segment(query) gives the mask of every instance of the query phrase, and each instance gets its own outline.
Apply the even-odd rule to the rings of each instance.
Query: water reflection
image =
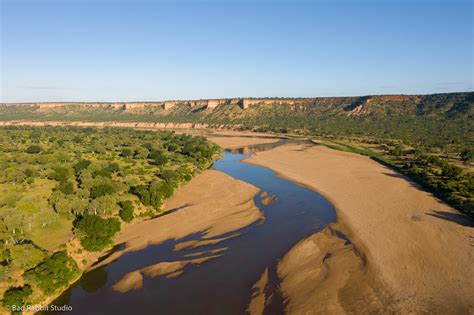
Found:
[[[108,275],[107,271],[105,268],[101,267],[93,270],[85,274],[84,275],[81,279],[80,284],[83,290],[89,293],[92,293],[97,291],[103,287],[107,283]]]

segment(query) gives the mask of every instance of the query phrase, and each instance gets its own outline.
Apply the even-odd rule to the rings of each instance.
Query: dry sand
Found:
[[[200,264],[205,262],[211,259],[217,258],[221,255],[214,255],[210,256],[187,260],[168,262],[162,262],[134,271],[128,273],[121,279],[116,283],[112,287],[115,291],[123,293],[141,288],[143,284],[143,275],[150,277],[165,276],[168,278],[172,278],[180,275],[184,272],[183,269],[187,266],[193,264]]]
[[[275,138],[269,138],[247,137],[238,136],[228,137],[219,137],[221,136],[216,137],[211,135],[207,137],[207,139],[217,144],[225,149],[230,149],[239,148],[245,146],[260,144],[273,143],[278,141],[281,139]]]
[[[96,268],[112,261],[126,252],[139,250],[153,244],[158,244],[170,239],[179,239],[191,234],[200,232],[204,234],[199,241],[192,244],[185,244],[194,247],[199,244],[216,243],[209,238],[217,238],[223,234],[238,230],[258,220],[263,220],[263,215],[253,202],[253,197],[259,192],[258,188],[215,170],[206,170],[195,177],[192,181],[178,189],[172,198],[165,202],[164,209],[168,210],[185,207],[173,213],[157,218],[126,226],[115,239],[116,244],[125,243],[125,248],[112,254],[95,267]]]
[[[288,306],[291,313],[301,313],[313,307],[312,313],[322,311],[334,312],[369,311],[428,313],[468,314],[474,312],[474,231],[470,222],[453,209],[420,189],[408,179],[364,156],[332,150],[325,147],[289,144],[268,151],[260,152],[245,161],[270,168],[283,176],[312,188],[326,196],[337,208],[338,224],[356,246],[358,255],[353,255],[336,241],[328,240],[328,234],[316,235],[298,244],[294,250],[298,259],[292,259],[294,252],[284,259],[278,270],[283,278],[282,287],[290,302]],[[338,283],[327,283],[321,275],[325,273],[320,252],[332,252],[340,247],[341,256],[331,256],[336,266],[329,267],[337,276],[335,282],[342,283],[338,288]],[[344,261],[355,276],[350,277],[337,261]],[[304,255],[313,255],[318,264],[307,264]],[[369,303],[361,299],[361,292],[367,292]],[[324,290],[336,293],[324,296]]]
[[[260,278],[252,287],[252,293],[251,300],[248,307],[247,311],[252,315],[258,315],[263,314],[265,307],[267,299],[265,295],[265,289],[268,283],[268,267],[262,274]]]
[[[340,314],[349,313],[364,314],[399,313],[399,309],[391,303],[392,299],[365,263],[364,256],[358,252],[353,244],[348,244],[342,239],[336,236],[332,228],[328,228],[301,241],[290,250],[278,264],[278,275],[282,279],[281,288],[284,297],[289,298],[286,308],[288,314]]]
[[[116,244],[126,243],[125,249],[114,253],[95,267],[95,268],[108,263],[116,259],[126,252],[138,250],[153,244],[158,244],[170,239],[178,239],[191,234],[200,232],[204,235],[197,240],[178,243],[174,250],[178,250],[218,243],[230,237],[237,237],[238,233],[225,237],[218,236],[238,230],[256,221],[263,219],[263,215],[258,208],[254,205],[253,198],[259,191],[256,187],[233,178],[221,172],[214,170],[206,170],[184,186],[179,188],[173,197],[165,203],[164,208],[168,210],[185,207],[176,212],[154,219],[127,226],[116,238]],[[164,276],[169,278],[181,275],[188,264],[200,264],[210,259],[218,258],[226,248],[221,248],[213,251],[204,251],[200,254],[206,256],[178,261],[165,261],[128,273],[120,280],[114,284],[113,289],[122,293],[141,288],[144,275],[149,277]]]

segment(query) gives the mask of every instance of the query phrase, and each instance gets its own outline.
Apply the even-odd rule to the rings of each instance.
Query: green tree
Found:
[[[33,293],[32,289],[30,285],[26,285],[21,287],[11,287],[4,293],[3,298],[2,304],[5,309],[10,310],[10,314],[17,315],[22,314],[21,307],[26,305],[28,297]]]
[[[447,177],[451,177],[452,178],[457,177],[462,173],[462,169],[456,166],[445,163],[442,167],[442,175]]]
[[[76,174],[76,175],[80,173],[83,170],[88,168],[91,163],[91,161],[87,160],[81,160],[73,166],[74,170]]]
[[[143,185],[139,185],[132,188],[131,191],[134,195],[138,196],[143,205],[148,206],[150,205],[150,193],[147,186]]]
[[[94,199],[102,196],[109,195],[115,193],[115,190],[113,186],[107,183],[103,183],[105,184],[100,184],[91,188],[90,191],[90,197]]]
[[[61,182],[58,187],[59,191],[66,195],[69,195],[74,193],[74,184],[69,181],[67,182]]]
[[[128,148],[125,148],[121,150],[121,156],[124,157],[128,157],[132,156],[132,150]]]
[[[57,167],[56,167],[52,173],[49,175],[50,179],[53,179],[60,182],[64,182],[68,180],[73,174],[72,170],[68,167],[61,166]]]
[[[138,147],[135,152],[135,156],[133,156],[137,159],[145,159],[147,158],[149,154],[149,150],[147,148],[143,147]]]
[[[397,156],[401,156],[403,153],[403,149],[401,145],[398,145],[396,146],[389,152],[393,155]]]
[[[113,162],[109,164],[106,169],[109,172],[115,173],[119,171],[120,171],[120,167],[118,163],[114,162]]]
[[[470,164],[470,163],[474,158],[474,149],[466,149],[461,152],[460,157],[464,164],[466,165]]]
[[[38,266],[30,270],[25,273],[25,278],[35,284],[42,289],[45,294],[49,296],[67,287],[71,281],[78,277],[80,273],[80,271],[75,261],[70,257],[64,251],[54,253],[51,257],[45,258]]]
[[[167,163],[168,159],[165,154],[161,151],[155,150],[157,151],[153,151],[150,155],[150,159],[152,159],[156,165],[163,165]]]
[[[158,189],[158,193],[164,198],[169,198],[173,195],[174,189],[173,185],[167,182],[162,182],[161,184],[160,182]]]
[[[123,221],[127,222],[131,222],[133,218],[134,207],[132,202],[129,200],[125,200],[127,201],[121,201],[120,204],[121,210],[120,208],[119,215]]]
[[[112,196],[108,195],[106,196],[101,196],[91,201],[87,208],[89,212],[90,213],[95,215],[100,214],[110,214],[114,212],[116,208],[116,198]]]
[[[86,199],[82,198],[79,196],[72,194],[69,195],[59,194],[56,198],[55,202],[54,202],[53,206],[56,212],[60,214],[71,214],[80,215],[84,212],[90,202]]]
[[[32,244],[26,243],[24,244],[18,244],[14,245],[9,249],[11,261],[11,266],[15,268],[26,270],[36,266],[39,263],[45,258],[45,253],[40,249]]]
[[[104,219],[99,216],[95,215],[86,214],[79,220],[78,220],[75,226],[76,230],[79,235],[81,239],[81,243],[84,248],[89,251],[99,251],[108,246],[112,243],[112,239],[115,234],[120,230],[120,222],[115,218]]]

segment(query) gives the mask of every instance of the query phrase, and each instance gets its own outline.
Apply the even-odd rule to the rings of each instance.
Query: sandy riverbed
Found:
[[[312,309],[335,312],[421,312],[459,314],[468,314],[474,312],[474,231],[469,222],[453,209],[422,190],[404,177],[366,157],[350,153],[336,151],[323,147],[288,144],[272,150],[258,153],[247,159],[247,162],[271,168],[283,176],[312,188],[326,196],[337,208],[338,228],[345,232],[355,245],[355,249],[344,245],[329,233],[316,234],[296,245],[279,264],[278,272],[283,279],[282,286],[284,295],[289,299],[288,310],[292,313],[303,313]],[[332,281],[325,281],[325,272]],[[353,270],[349,275],[346,270]]]
[[[232,149],[259,144],[264,144],[277,142],[281,138],[271,135],[272,134],[259,133],[248,131],[219,130],[212,129],[175,129],[174,132],[180,134],[184,133],[186,134],[190,134],[194,136],[202,136],[215,143],[225,149]]]
[[[170,239],[179,239],[191,234],[202,232],[202,237],[191,244],[187,242],[178,243],[176,249],[201,246],[211,242],[215,243],[226,238],[219,238],[220,235],[236,231],[258,220],[263,219],[263,215],[253,202],[254,196],[259,192],[258,188],[215,170],[206,170],[195,177],[192,181],[178,189],[172,197],[163,205],[166,210],[181,208],[180,210],[158,218],[140,222],[125,227],[115,239],[116,244],[125,243],[124,249],[114,253],[95,267],[105,265],[127,252],[139,250],[153,244],[158,244]],[[133,279],[138,279],[136,274]],[[126,290],[122,286],[120,290]]]
[[[277,138],[269,138],[247,137],[237,136],[229,137],[211,136],[213,135],[207,137],[207,139],[217,144],[225,149],[230,149],[239,148],[244,146],[248,146],[252,145],[261,144],[273,143],[281,140]]]

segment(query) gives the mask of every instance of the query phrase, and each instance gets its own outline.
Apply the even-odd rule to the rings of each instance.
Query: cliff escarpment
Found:
[[[474,116],[474,92],[423,95],[381,95],[350,97],[291,98],[241,98],[161,101],[153,102],[110,102],[106,103],[62,102],[49,102],[14,104],[0,104],[0,121],[110,122],[121,123],[182,124],[180,125],[215,127],[264,131],[286,132],[321,135],[358,135],[385,138],[420,140],[431,145],[457,144],[470,145],[474,138],[473,122]]]

